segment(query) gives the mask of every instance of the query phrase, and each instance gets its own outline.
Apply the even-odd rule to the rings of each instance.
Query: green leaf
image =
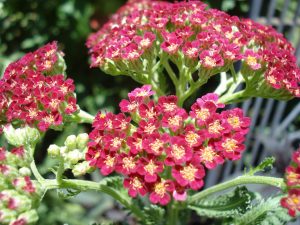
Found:
[[[248,175],[253,175],[259,172],[262,172],[266,170],[267,169],[272,169],[273,167],[274,161],[275,163],[275,158],[273,157],[266,157],[259,165],[253,168],[250,168],[248,172],[245,173]]]
[[[203,216],[211,218],[228,218],[236,216],[244,213],[251,208],[251,202],[256,197],[254,193],[248,191],[246,187],[242,186],[243,187],[238,187],[233,191],[226,194],[223,194],[213,198],[212,197],[202,200],[195,204],[189,206],[187,207],[195,211],[199,216]]]
[[[162,225],[164,221],[165,209],[156,205],[151,205],[149,206],[144,208],[143,213],[144,211],[145,219],[145,224],[148,225]]]
[[[293,218],[288,215],[287,210],[281,207],[280,204],[280,200],[282,196],[278,196],[276,197],[270,198],[265,201],[264,200],[260,201],[250,210],[245,213],[245,214],[235,218],[232,224],[245,225],[283,225],[292,220]]]
[[[119,189],[122,187],[123,187],[123,181],[122,177],[118,176],[113,176],[109,177],[106,177],[102,179],[99,183],[100,185],[104,185],[108,186],[112,188]]]

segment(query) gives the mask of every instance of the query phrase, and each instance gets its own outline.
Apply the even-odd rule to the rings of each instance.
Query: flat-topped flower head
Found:
[[[210,9],[200,1],[181,1],[172,3],[164,1],[137,0],[139,1],[128,1],[121,9],[116,12],[106,24],[95,33],[90,35],[86,43],[91,57],[91,67],[99,67],[111,75],[124,74],[129,75],[143,83],[149,83],[156,82],[159,86],[158,78],[152,75],[157,72],[161,77],[165,68],[168,72],[168,62],[180,69],[182,65],[199,74],[199,79],[208,78],[221,72],[225,72],[237,62],[241,62],[243,76],[261,80],[260,88],[266,87],[286,90],[285,97],[300,96],[300,71],[293,53],[294,49],[288,41],[272,27],[262,25],[249,19],[240,19],[235,16],[231,16],[224,12],[214,9]],[[265,97],[263,89],[254,95]],[[271,93],[266,97],[275,97]],[[189,79],[195,79],[189,74]]]
[[[186,193],[189,189],[198,190],[203,186],[205,173],[204,166],[208,169],[212,169],[226,160],[237,160],[245,148],[242,144],[249,125],[249,118],[243,116],[242,110],[236,113],[236,109],[220,112],[216,110],[224,108],[224,104],[219,103],[218,96],[214,94],[208,94],[198,99],[189,113],[177,104],[177,96],[162,96],[157,99],[150,97],[153,93],[150,86],[144,86],[129,93],[129,100],[122,100],[120,106],[121,113],[116,114],[99,112],[96,116],[93,123],[93,129],[89,135],[90,140],[85,159],[90,166],[99,168],[102,175],[106,176],[115,172],[124,176],[124,186],[131,197],[143,196],[147,194],[151,203],[164,205],[168,204],[173,196],[175,200],[182,201],[186,200]],[[196,111],[203,108],[210,110],[207,119],[199,123]],[[236,116],[240,122],[231,126],[227,121],[232,116]],[[128,110],[128,106],[135,101],[137,105],[132,110]],[[218,124],[212,125],[216,120]],[[208,134],[213,131],[215,135]]]
[[[64,67],[60,66],[63,54],[58,49],[56,42],[52,42],[42,47],[34,52],[28,53],[20,59],[12,63],[7,67],[1,80],[0,97],[0,107],[1,124],[13,123],[19,126],[26,124],[37,127],[41,131],[45,131],[49,128],[53,128],[62,126],[67,116],[77,112],[78,109],[74,92],[75,88],[72,79],[65,79],[64,72]]]

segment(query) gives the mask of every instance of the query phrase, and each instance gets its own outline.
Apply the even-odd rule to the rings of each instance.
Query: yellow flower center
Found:
[[[221,130],[222,131],[224,128],[221,126],[220,121],[221,120],[217,120],[212,123],[210,123],[208,129],[209,133],[215,134],[219,134]]]
[[[255,66],[257,63],[257,59],[256,58],[252,56],[248,56],[246,60],[247,64],[251,66]]]
[[[115,137],[112,142],[112,146],[115,147],[115,148],[120,146],[122,141],[123,140],[117,137]]]
[[[151,148],[155,153],[159,153],[159,149],[163,147],[164,143],[165,142],[160,141],[162,140],[156,139],[155,141],[150,144]]]
[[[168,118],[168,123],[173,126],[179,126],[180,125],[181,117],[177,115],[176,115],[173,117]]]
[[[60,103],[58,99],[51,99],[50,103],[48,104],[53,108],[57,108],[59,104]]]
[[[115,162],[115,157],[107,156],[106,160],[103,162],[107,165],[105,166],[112,167],[113,167]]]
[[[145,129],[145,133],[149,134],[153,133],[156,129],[156,128],[153,124],[149,124],[145,127],[144,131]]]
[[[175,143],[172,147],[172,149],[171,153],[174,158],[178,160],[182,158],[185,154],[185,150],[183,146],[179,146],[176,144]]]
[[[226,141],[222,143],[222,147],[224,148],[226,152],[232,152],[236,149],[237,145],[237,141],[234,139],[228,138],[225,140]]]
[[[210,113],[208,109],[206,108],[202,108],[204,109],[198,109],[194,112],[196,112],[196,119],[200,119],[200,120],[204,121],[209,117]]]
[[[192,165],[191,165],[184,167],[183,170],[180,171],[180,173],[184,179],[190,182],[194,181],[195,179],[195,173],[197,172],[197,168],[196,168]]]
[[[126,157],[122,159],[123,165],[123,166],[126,170],[130,170],[134,168],[136,164],[135,163],[133,158],[131,157]]]
[[[142,139],[141,138],[137,138],[135,142],[134,141],[134,146],[138,149],[142,149]]]
[[[201,158],[206,161],[211,162],[212,162],[214,158],[216,155],[216,153],[214,152],[212,147],[210,146],[206,146],[208,147],[203,148],[201,152]]]
[[[49,116],[44,117],[44,119],[43,119],[46,123],[51,124],[55,123],[53,122],[55,121],[53,116],[51,115],[47,115]]]
[[[171,112],[176,109],[177,105],[176,107],[176,104],[172,103],[164,103],[163,106],[165,111],[170,112]]]
[[[208,56],[206,56],[204,60],[205,65],[211,67],[215,67],[216,65],[216,61],[212,58]]]
[[[142,184],[139,179],[140,178],[134,177],[132,181],[130,181],[131,186],[136,190],[140,189],[141,187],[142,189]]]
[[[166,188],[164,182],[162,182],[155,184],[154,191],[154,192],[160,196],[161,197],[163,197],[164,196],[166,192]]]
[[[144,167],[145,171],[152,175],[154,174],[158,166],[156,165],[155,164],[151,159],[148,164],[145,166]]]
[[[194,146],[192,145],[197,144],[199,136],[197,133],[191,131],[187,133],[185,137],[185,139],[190,146]]]
[[[234,128],[239,128],[240,126],[240,121],[239,117],[235,116],[233,116],[227,119],[227,120],[230,125]]]

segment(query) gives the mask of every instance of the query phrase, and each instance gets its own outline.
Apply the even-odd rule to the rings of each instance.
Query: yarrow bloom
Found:
[[[225,106],[218,102],[218,96],[214,94],[208,94],[197,100],[189,113],[177,105],[177,96],[160,96],[156,102],[151,97],[154,93],[148,84],[132,91],[128,94],[129,100],[122,100],[120,104],[121,113],[117,114],[99,112],[96,116],[93,125],[93,129],[89,136],[91,140],[88,145],[86,160],[94,167],[98,167],[103,175],[108,175],[115,172],[124,176],[124,185],[131,197],[135,197],[139,194],[143,196],[149,193],[149,198],[152,203],[164,205],[168,204],[173,195],[176,200],[183,201],[186,197],[186,191],[190,189],[199,190],[204,184],[205,168],[212,169],[226,160],[238,160],[245,148],[242,143],[250,125],[250,118],[244,117],[241,110],[237,108],[220,112],[217,111]],[[200,111],[205,112],[205,119],[201,116],[197,116]],[[127,106],[132,104],[136,105],[129,110]],[[214,131],[213,135],[209,132],[210,128]]]
[[[65,79],[64,72],[64,67],[61,60],[63,53],[58,50],[56,42],[48,44],[33,52],[27,54],[17,61],[10,64],[6,69],[3,77],[0,81],[0,109],[1,125],[11,123],[22,125],[26,124],[37,127],[41,131],[46,131],[49,127],[54,128],[62,125],[64,121],[64,117],[75,113],[77,110],[76,100],[74,92],[75,87],[72,79]]]
[[[199,70],[199,78],[206,77],[228,71],[228,68],[238,61],[242,62],[242,72],[244,76],[251,80],[256,72],[263,84],[273,88],[286,90],[288,96],[292,95],[300,97],[300,70],[297,66],[296,58],[293,54],[294,49],[286,39],[272,27],[262,25],[249,19],[240,19],[235,16],[231,16],[224,12],[214,9],[208,9],[206,5],[200,1],[184,1],[172,3],[163,1],[141,0],[131,0],[118,10],[104,26],[95,33],[90,35],[86,43],[91,57],[91,66],[100,68],[109,74],[122,74],[144,76],[146,72],[156,68],[162,71],[161,67],[165,67],[165,62],[170,61],[179,68],[183,64],[194,72]]]
[[[300,149],[299,149],[292,154],[292,161],[290,165],[286,168],[285,180],[287,185],[288,191],[288,196],[281,199],[281,203],[282,207],[287,208],[290,216],[295,217],[297,210],[299,213],[300,209],[300,158]]]

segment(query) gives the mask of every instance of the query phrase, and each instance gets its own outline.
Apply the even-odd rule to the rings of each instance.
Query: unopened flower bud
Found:
[[[59,157],[60,155],[60,147],[54,144],[51,144],[48,148],[48,150],[47,150],[50,157],[55,158]]]
[[[12,125],[7,125],[9,126],[5,126],[3,130],[4,132],[5,137],[10,144],[17,147],[36,143],[40,138],[40,134],[38,130],[34,128],[27,126],[20,128],[15,129]]]
[[[10,198],[8,202],[8,208],[12,209],[19,213],[21,213],[27,211],[31,209],[31,200],[27,197],[25,195],[21,195],[16,192],[13,196],[10,196]]]
[[[60,155],[63,157],[65,157],[68,152],[68,148],[65,146],[61,147],[60,148]]]
[[[66,159],[65,159],[66,161],[72,163],[70,164],[75,164],[80,160],[84,159],[84,155],[80,150],[76,149],[72,151],[71,151],[66,155]]]
[[[82,150],[86,147],[89,140],[89,137],[87,133],[83,133],[79,134],[76,138],[77,148],[81,150]]]
[[[27,224],[34,224],[36,223],[38,219],[38,215],[36,210],[32,210],[28,211],[19,215],[18,218],[18,220],[22,220],[23,219],[26,223]]]
[[[85,161],[80,163],[76,165],[75,165],[72,171],[72,172],[76,177],[84,175],[87,173],[92,172],[93,168],[91,166],[90,168],[89,162]]]
[[[7,209],[0,209],[0,224],[7,224],[14,220],[15,219],[17,214],[16,213],[15,211]]]
[[[68,149],[68,151],[70,151],[76,149],[76,137],[75,135],[71,135],[67,137],[64,143],[65,145]]]
[[[21,176],[30,176],[31,174],[31,170],[27,167],[23,167],[19,169],[19,172]]]

